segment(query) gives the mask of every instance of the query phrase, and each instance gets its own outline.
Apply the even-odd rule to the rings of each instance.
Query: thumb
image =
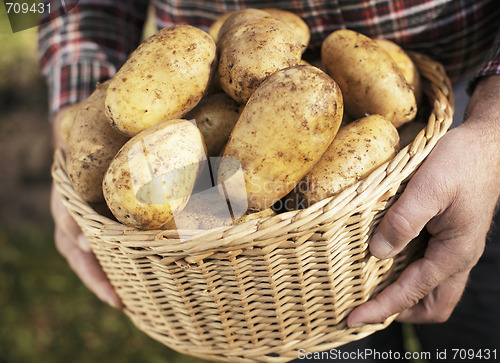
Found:
[[[376,229],[369,243],[371,253],[376,257],[382,259],[390,258],[401,252],[408,243],[419,235],[421,231],[430,220],[441,212],[446,198],[443,188],[439,188],[439,183],[428,175],[422,168],[420,173],[417,172],[408,184],[405,190],[398,200],[389,208],[379,225]]]

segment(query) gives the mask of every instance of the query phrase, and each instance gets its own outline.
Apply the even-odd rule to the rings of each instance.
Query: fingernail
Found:
[[[384,259],[388,257],[392,251],[393,249],[392,245],[379,233],[375,233],[372,237],[370,242],[369,243],[370,252],[375,256],[380,259]]]
[[[90,252],[91,250],[89,243],[87,239],[84,234],[79,234],[77,238],[78,244],[81,249],[86,252]]]
[[[107,304],[116,309],[118,309],[122,307],[113,297],[108,297],[106,300]]]
[[[361,322],[357,322],[355,323],[349,324],[349,327],[352,328],[359,328],[365,325],[366,324]]]

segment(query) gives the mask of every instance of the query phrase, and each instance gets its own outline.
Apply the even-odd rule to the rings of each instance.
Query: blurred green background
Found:
[[[0,5],[0,125],[0,363],[85,363],[92,362],[149,363],[164,362],[201,363],[201,360],[176,353],[139,331],[121,311],[117,311],[98,300],[79,280],[56,250],[54,245],[52,220],[50,215],[49,198],[51,181],[50,168],[52,160],[51,133],[48,117],[46,87],[37,62],[37,36],[35,28],[12,34],[2,1]]]

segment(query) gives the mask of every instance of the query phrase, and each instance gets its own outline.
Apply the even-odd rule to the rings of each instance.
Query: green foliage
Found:
[[[35,362],[66,363],[85,363],[92,362],[125,363],[129,362],[140,363],[193,363],[202,361],[173,351],[139,331],[123,313],[108,306],[97,299],[79,280],[56,250],[50,231],[22,231],[12,232],[0,231],[0,362],[18,363]]]
[[[12,32],[3,2],[0,2],[0,43],[2,47],[0,54],[0,91],[4,90],[7,86],[14,84],[21,84],[26,85],[35,78],[41,78],[41,73],[38,66],[37,51],[37,28],[32,28],[12,34]]]

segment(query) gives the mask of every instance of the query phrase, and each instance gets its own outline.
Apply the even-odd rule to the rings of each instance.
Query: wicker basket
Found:
[[[173,349],[183,353],[215,361],[256,362],[282,362],[296,358],[299,348],[311,352],[330,349],[364,337],[387,326],[395,317],[390,318],[382,324],[368,325],[354,329],[347,327],[346,318],[351,310],[374,296],[395,280],[401,271],[415,257],[409,251],[389,260],[379,260],[369,254],[367,240],[386,210],[402,191],[407,181],[451,125],[453,110],[453,98],[450,83],[441,65],[420,54],[411,54],[422,75],[424,91],[430,104],[427,127],[420,132],[413,142],[365,179],[350,187],[335,197],[323,200],[306,209],[288,212],[238,225],[222,227],[207,231],[186,231],[190,237],[188,241],[182,241],[176,231],[138,231],[98,214],[75,193],[66,174],[64,157],[61,151],[56,151],[52,173],[56,186],[69,210],[89,240],[91,247],[125,306],[124,310],[139,329]]]

